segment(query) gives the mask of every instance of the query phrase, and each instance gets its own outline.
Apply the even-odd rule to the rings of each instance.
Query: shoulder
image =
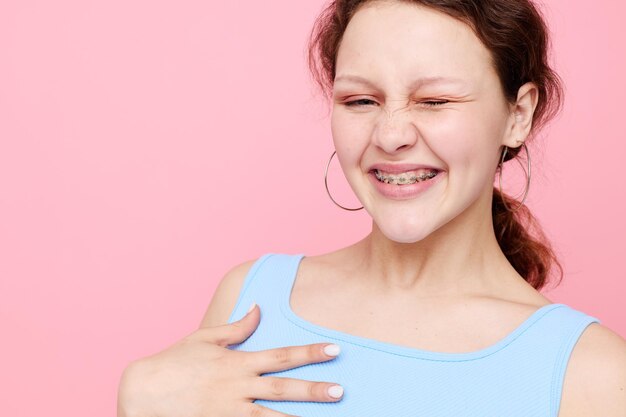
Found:
[[[236,265],[226,272],[219,282],[215,290],[199,327],[212,327],[227,324],[229,318],[234,308],[246,277],[251,268],[258,259],[251,259]]]
[[[558,417],[579,417],[588,416],[621,417],[626,416],[626,340],[610,329],[598,323],[592,323],[584,331],[577,342],[571,354],[566,370],[563,386],[563,396]]]

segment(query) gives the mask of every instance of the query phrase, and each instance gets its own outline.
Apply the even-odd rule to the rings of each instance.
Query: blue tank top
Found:
[[[253,301],[261,307],[261,319],[258,327],[245,342],[229,346],[232,350],[256,351],[285,346],[328,342],[340,345],[342,353],[326,362],[309,364],[282,371],[262,374],[275,376],[338,383],[344,387],[343,397],[336,402],[290,401],[275,401],[256,399],[255,403],[287,414],[312,417],[557,417],[566,367],[571,353],[579,337],[588,325],[599,320],[559,302],[541,307],[503,339],[484,349],[462,353],[437,352],[396,345],[345,333],[316,325],[295,315],[289,304],[292,286],[303,254],[296,255],[267,253],[257,259],[246,277],[235,307],[229,319],[229,324],[242,318]]]

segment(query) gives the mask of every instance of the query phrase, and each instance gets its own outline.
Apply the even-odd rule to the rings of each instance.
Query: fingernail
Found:
[[[343,394],[344,390],[342,386],[338,385],[335,385],[328,388],[328,393],[331,397],[336,398],[340,398]]]
[[[254,308],[256,305],[256,304],[254,301],[249,308],[247,312],[247,314],[251,312]]]
[[[340,346],[339,346],[335,344],[332,344],[325,346],[323,350],[324,350],[325,354],[329,355],[330,356],[337,356],[340,352]]]

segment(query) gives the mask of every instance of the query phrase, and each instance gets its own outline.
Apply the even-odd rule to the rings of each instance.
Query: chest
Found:
[[[291,293],[289,304],[293,313],[302,319],[315,325],[360,337],[416,349],[438,352],[455,353],[473,352],[490,347],[508,336],[527,320],[538,307],[495,300],[482,300],[465,301],[449,299],[444,301],[435,299],[416,301],[410,296],[399,294],[368,294],[328,283],[321,285],[312,285],[310,281],[295,281]]]
[[[450,305],[425,304],[419,309],[412,300],[400,297],[394,300],[383,296],[369,297],[365,294],[351,295],[339,289],[320,291],[305,284],[299,287],[296,282],[293,288],[289,302],[293,312],[302,319],[319,326],[356,336],[410,348],[436,352],[455,353],[473,352],[488,348],[505,338],[526,321],[539,307],[530,305],[515,305],[501,301],[490,301]],[[555,382],[562,385],[559,415],[549,417],[583,417],[580,410],[584,410],[584,396],[581,392],[583,375],[577,372],[571,362],[562,380]],[[572,355],[573,362],[577,355]]]
[[[301,318],[322,327],[365,338],[410,348],[435,352],[458,353],[481,351],[495,345],[513,332],[532,312],[509,317],[504,320],[500,317],[461,310],[451,311],[444,317],[431,313],[417,311],[397,306],[382,309],[373,307],[368,308],[366,303],[356,303],[339,308],[332,301],[322,302],[309,296],[300,298],[296,296],[291,299],[292,311]],[[567,372],[560,380],[543,379],[543,394],[552,393],[555,385],[562,385],[558,415],[551,416],[547,412],[549,403],[555,399],[535,397],[528,401],[537,401],[539,410],[542,402],[546,407],[545,415],[535,409],[536,414],[548,417],[586,417],[584,403],[586,398],[579,392],[583,376],[573,372]],[[512,380],[502,379],[500,383],[514,391],[515,376]],[[539,381],[528,381],[529,385]],[[539,350],[535,355],[542,355]],[[520,385],[519,390],[526,389]],[[529,356],[526,360],[532,360]]]

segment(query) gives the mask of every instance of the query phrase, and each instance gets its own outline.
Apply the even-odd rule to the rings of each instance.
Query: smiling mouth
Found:
[[[418,173],[411,171],[405,173],[397,174],[399,175],[385,174],[381,173],[377,168],[373,172],[378,181],[389,184],[402,185],[409,185],[414,183],[419,182],[427,181],[435,177],[440,171],[434,170],[429,170]]]

